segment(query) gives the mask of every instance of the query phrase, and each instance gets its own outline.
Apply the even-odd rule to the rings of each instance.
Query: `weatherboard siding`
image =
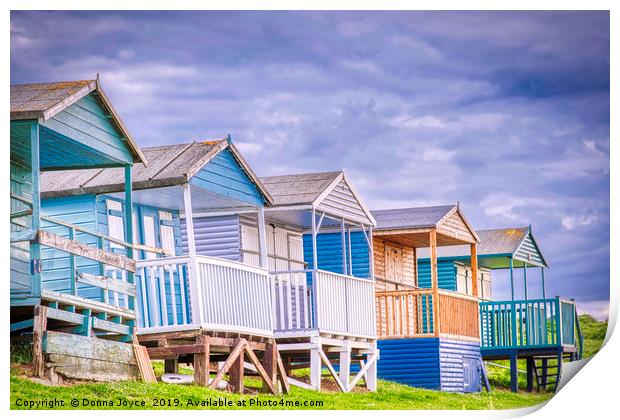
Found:
[[[29,293],[32,288],[32,278],[30,272],[30,246],[29,242],[15,242],[10,244],[10,288],[11,292],[16,292]],[[29,168],[11,162],[10,167],[10,193],[30,200],[32,197],[31,172]],[[32,220],[32,216],[25,216],[23,217],[11,219],[10,226],[10,232],[17,232],[31,227]],[[11,199],[11,213],[27,210],[28,206],[16,200]]]
[[[79,100],[51,118],[41,123],[41,125],[48,128],[65,137],[63,140],[69,140],[81,143],[98,152],[107,155],[118,163],[133,163],[133,157],[126,140],[111,121],[111,115],[101,104],[97,93],[93,93]]]
[[[476,343],[440,338],[413,338],[411,339],[400,339],[378,340],[378,346],[381,356],[378,362],[378,377],[410,386],[452,392],[480,392],[481,382],[479,371],[480,349]]]
[[[241,247],[240,224],[239,215],[230,215],[228,216],[206,217],[194,217],[193,221],[194,233],[197,254],[201,255],[224,258],[235,261],[239,261],[241,257],[240,249]],[[181,222],[182,247],[183,253],[188,253],[187,232],[186,219],[182,217]]]
[[[438,282],[438,287],[441,289],[455,291],[457,287],[456,279],[457,271],[454,261],[450,260],[438,260],[437,264]],[[420,288],[431,288],[431,277],[430,262],[426,261],[418,261],[418,284]]]
[[[342,244],[341,233],[322,233],[317,236],[317,246],[318,268],[324,270],[339,273],[343,272]],[[351,254],[353,262],[353,276],[361,278],[370,278],[369,254],[366,240],[362,232],[351,232]],[[303,238],[304,248],[304,260],[308,263],[309,268],[313,268],[312,242],[312,234],[305,234]],[[347,254],[347,267],[350,263]],[[348,247],[348,236],[345,240]],[[348,252],[346,247],[345,252]]]
[[[230,151],[227,149],[219,153],[196,174],[191,178],[190,183],[196,186],[226,197],[241,201],[250,205],[257,206],[262,206],[264,203],[263,197],[255,184],[249,177]]]
[[[533,263],[541,266],[545,264],[544,263],[540,252],[538,248],[534,242],[531,234],[528,234],[522,243],[518,248],[514,254],[514,258],[519,260]]]
[[[43,214],[68,223],[94,231],[97,231],[95,196],[91,195],[76,196],[46,199],[42,200],[41,205]],[[48,247],[42,247],[41,252],[42,268],[41,279],[43,288],[64,293],[71,293],[71,282],[69,253]],[[101,274],[98,262],[81,257],[75,256],[75,266],[77,271],[97,275]],[[100,289],[88,285],[78,284],[78,296],[98,300],[102,297]],[[46,221],[42,221],[42,228],[46,230],[64,237],[69,237],[69,229],[63,226],[55,225]],[[75,240],[93,247],[97,247],[97,238],[92,235],[80,232],[76,232]]]

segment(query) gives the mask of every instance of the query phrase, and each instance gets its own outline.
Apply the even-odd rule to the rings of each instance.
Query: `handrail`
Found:
[[[42,215],[41,219],[57,225],[63,226],[74,230],[112,242],[127,248],[132,248],[136,250],[140,250],[165,255],[169,255],[169,252],[163,249],[139,244],[130,244],[122,240],[108,236],[100,232],[95,231],[60,220],[46,215]]]
[[[236,268],[242,268],[247,271],[253,272],[259,274],[268,275],[269,273],[267,269],[249,264],[245,263],[217,257],[200,255],[196,255],[197,262],[201,263],[207,263],[221,266],[225,267]]]

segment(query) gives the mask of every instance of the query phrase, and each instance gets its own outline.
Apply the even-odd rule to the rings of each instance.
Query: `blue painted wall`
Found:
[[[438,278],[438,286],[442,289],[454,291],[457,289],[456,268],[454,261],[450,260],[438,260],[437,266]],[[418,285],[422,288],[431,288],[431,283],[430,262],[426,262],[419,260],[418,263]]]
[[[57,198],[42,200],[42,213],[55,218],[90,230],[97,231],[95,200],[95,195],[78,196]],[[42,287],[56,292],[71,293],[69,262],[69,254],[49,247],[42,247],[41,255],[42,263]],[[81,257],[76,257],[76,269],[82,272],[100,275],[99,263]],[[78,284],[78,292],[80,296],[97,300],[101,298],[100,289],[91,286]],[[46,230],[65,237],[70,237],[68,228],[52,224],[44,221],[41,226]],[[83,233],[77,233],[75,239],[90,246],[97,247],[97,237]]]
[[[479,368],[480,350],[478,343],[437,338],[416,338],[408,339],[379,340],[378,344],[381,354],[378,363],[378,374],[379,378],[417,387],[452,392],[479,392],[481,388],[481,381]]]
[[[240,220],[238,215],[226,215],[228,216],[206,217],[194,217],[194,235],[197,254],[202,255],[224,258],[235,261],[241,261],[241,256],[240,249],[241,245]],[[189,253],[188,249],[186,227],[186,218],[181,219],[182,247],[184,253]]]
[[[262,205],[264,201],[262,196],[255,184],[254,184],[229,150],[225,149],[217,155],[194,176],[190,181],[191,184],[227,197],[253,205]]]
[[[339,273],[343,273],[342,260],[342,241],[340,232],[335,233],[322,233],[317,236],[318,262],[318,268],[324,270]],[[361,232],[351,232],[351,252],[353,263],[353,275],[362,278],[370,278],[369,253],[368,246],[365,238]],[[312,237],[310,233],[303,236],[304,248],[304,260],[309,264],[309,268],[313,268],[312,245]],[[348,237],[345,240],[345,246],[348,246]],[[347,255],[347,264],[350,264],[349,260]],[[349,251],[345,247],[345,253]]]

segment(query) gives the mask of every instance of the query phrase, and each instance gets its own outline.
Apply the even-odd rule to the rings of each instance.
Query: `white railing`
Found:
[[[202,324],[214,329],[222,329],[240,332],[258,333],[272,335],[273,331],[272,288],[267,270],[241,263],[214,257],[198,256],[197,262],[196,289],[199,296],[199,314]]]
[[[273,331],[272,294],[271,285],[267,271],[256,267],[215,257],[197,256],[193,265],[190,256],[183,256],[137,261],[138,303],[138,333],[158,332],[186,325],[190,325],[213,330],[271,335]]]
[[[374,297],[374,281],[320,270],[297,270],[293,271],[271,273],[274,279],[275,297],[276,331],[289,332],[304,329],[316,329],[322,332],[344,335],[359,336],[372,338],[376,336],[376,325]]]
[[[136,261],[136,282],[138,287],[137,306],[139,328],[152,328],[191,324],[191,315],[189,309],[189,298],[188,284],[190,257],[182,256]]]

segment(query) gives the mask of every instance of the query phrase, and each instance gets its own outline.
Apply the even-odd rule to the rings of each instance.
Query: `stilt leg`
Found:
[[[230,382],[231,387],[233,388],[233,392],[243,394],[244,390],[244,352],[242,351],[233,363],[231,367],[229,372]],[[235,348],[237,345],[239,340],[235,340]]]
[[[350,376],[351,349],[350,345],[348,342],[345,350],[339,352],[339,376],[342,383],[347,387],[348,387]]]
[[[164,372],[167,373],[178,373],[178,359],[166,359],[164,365]]]
[[[47,327],[47,307],[39,305],[35,307],[33,326],[33,335],[32,356],[34,368],[34,372],[37,377],[41,378],[45,378],[45,360],[43,352],[43,337]]]
[[[203,353],[194,353],[194,384],[202,386],[209,386],[209,370],[210,348],[209,336],[201,335],[196,338],[196,343],[203,346]]]
[[[265,370],[269,376],[273,385],[277,388],[277,347],[274,341],[270,341],[266,346],[262,364]],[[269,387],[263,382],[262,391],[265,392],[270,392]]]
[[[526,391],[528,392],[533,392],[534,361],[533,357],[527,357],[526,361],[526,365],[527,384]]]
[[[548,379],[548,359],[544,357],[541,361],[541,389],[546,390]]]
[[[321,380],[322,364],[319,352],[320,344],[320,338],[316,338],[311,341],[319,347],[310,349],[310,384],[320,391],[321,385]]]
[[[511,391],[514,392],[518,392],[518,368],[517,363],[518,359],[516,353],[512,353],[510,357],[510,364],[511,386]]]
[[[366,385],[368,390],[374,392],[377,390],[377,368],[378,360],[377,358],[368,369],[366,375]],[[368,354],[368,359],[370,360],[374,354],[373,352],[372,354]],[[379,350],[375,348],[375,352],[378,352]]]

